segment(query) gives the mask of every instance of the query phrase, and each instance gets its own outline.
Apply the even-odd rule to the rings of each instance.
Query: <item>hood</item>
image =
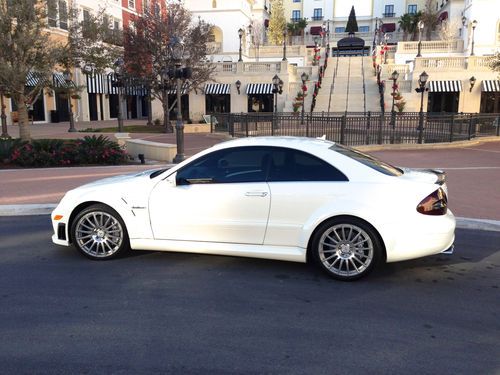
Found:
[[[111,190],[121,194],[126,194],[134,191],[135,190],[140,190],[154,181],[149,177],[159,169],[152,169],[154,170],[149,170],[138,173],[109,177],[85,184],[67,192],[66,195],[73,196],[78,196],[83,195],[92,191],[107,191]]]

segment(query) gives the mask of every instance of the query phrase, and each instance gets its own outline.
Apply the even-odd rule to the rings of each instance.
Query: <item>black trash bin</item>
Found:
[[[50,114],[51,123],[59,123],[60,121],[59,116],[59,112],[56,110],[52,110],[51,109]]]

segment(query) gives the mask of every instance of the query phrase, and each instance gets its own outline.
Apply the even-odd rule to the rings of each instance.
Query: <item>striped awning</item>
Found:
[[[231,86],[230,84],[206,84],[205,89],[205,93],[206,95],[210,94],[219,95],[229,95]]]
[[[189,84],[186,82],[184,82],[181,87],[181,95],[183,95],[187,94],[189,88]],[[176,87],[170,87],[170,88],[166,90],[168,95],[173,95],[177,93],[177,91]]]
[[[483,80],[482,83],[482,91],[485,92],[500,92],[500,80]]]
[[[247,95],[256,94],[272,94],[273,88],[273,84],[271,83],[256,83],[254,84],[252,83],[247,85],[246,92]]]
[[[105,75],[101,74],[87,74],[86,78],[87,92],[91,94],[104,94],[108,92],[107,89],[107,78]]]
[[[462,82],[459,80],[450,80],[446,81],[430,81],[429,84],[429,92],[461,92],[462,90]]]
[[[72,81],[67,82],[65,79],[64,74],[60,72],[56,72],[54,73],[53,74],[53,83],[55,88],[62,88],[66,89],[76,87],[75,83]]]
[[[38,85],[43,85],[44,78],[43,75],[37,72],[29,71],[26,78],[26,86],[29,87],[34,87]]]

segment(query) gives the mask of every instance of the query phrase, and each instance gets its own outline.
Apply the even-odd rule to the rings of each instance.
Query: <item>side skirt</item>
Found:
[[[201,242],[163,240],[140,239],[130,239],[131,248],[135,250],[142,250],[165,251],[194,253],[220,255],[246,257],[279,260],[306,263],[306,249],[297,247],[268,246],[262,245],[255,245],[224,243]]]

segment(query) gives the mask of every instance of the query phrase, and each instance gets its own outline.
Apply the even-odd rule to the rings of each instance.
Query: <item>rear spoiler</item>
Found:
[[[439,185],[443,185],[446,181],[446,175],[444,171],[443,170],[435,169],[420,169],[423,171],[433,173],[437,176],[437,181],[435,182]]]

